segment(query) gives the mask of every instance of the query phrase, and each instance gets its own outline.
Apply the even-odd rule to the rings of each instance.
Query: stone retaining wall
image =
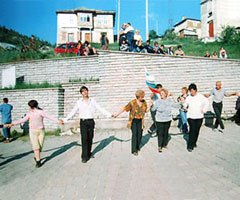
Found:
[[[64,100],[63,102],[64,96],[64,91],[63,89],[55,88],[50,88],[46,89],[36,89],[14,90],[1,90],[0,93],[0,97],[1,101],[6,96],[9,100],[9,104],[13,105],[12,115],[12,119],[13,121],[17,120],[21,118],[27,113],[29,112],[28,101],[33,100],[33,99],[38,101],[40,107],[49,114],[55,117],[56,118],[60,118],[63,116]],[[44,122],[46,130],[53,130],[57,129],[58,125],[58,124],[50,120],[46,119],[45,118]],[[15,128],[19,130],[19,126],[18,124]]]

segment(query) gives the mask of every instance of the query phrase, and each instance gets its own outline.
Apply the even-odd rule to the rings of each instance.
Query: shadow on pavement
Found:
[[[55,157],[60,155],[61,154],[65,152],[74,146],[80,146],[82,145],[78,144],[78,142],[74,141],[76,142],[72,142],[68,144],[55,148],[44,151],[45,152],[51,151],[53,150],[57,150],[55,151],[50,155],[46,157],[41,159],[42,161],[43,159],[42,165],[44,164]]]
[[[104,139],[100,141],[94,143],[94,144],[99,143],[92,152],[92,156],[93,156],[97,153],[102,150],[112,142],[115,141],[122,142],[126,142],[130,141],[130,139],[126,140],[119,139],[114,136],[110,136],[110,137]]]
[[[151,134],[147,133],[149,134],[147,134],[142,137],[141,142],[140,149],[141,149],[147,144],[150,139],[151,138],[152,138]]]
[[[2,166],[13,161],[20,159],[34,152],[32,150],[24,153],[22,153],[15,155],[7,157],[3,157],[1,155],[1,159],[6,159],[7,158],[7,160],[4,160],[6,161],[0,163],[0,166]]]
[[[189,134],[183,134],[183,138],[186,142],[186,146],[187,145],[189,138]]]

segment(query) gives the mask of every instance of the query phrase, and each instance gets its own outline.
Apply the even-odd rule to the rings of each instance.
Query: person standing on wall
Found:
[[[190,153],[196,146],[197,148],[197,142],[201,126],[203,121],[204,113],[207,111],[209,103],[207,98],[203,95],[197,92],[197,88],[196,84],[193,83],[189,85],[188,89],[190,92],[190,94],[186,99],[183,106],[188,107],[187,117],[190,129],[189,132],[189,139],[187,145],[187,149]]]
[[[108,50],[109,48],[108,49],[109,43],[109,41],[107,37],[107,33],[101,33],[100,44],[101,42],[101,49],[104,50]]]
[[[215,126],[214,124],[213,130],[215,130],[219,127],[217,126],[220,125],[220,127],[219,131],[222,132],[224,131],[224,127],[225,128],[221,118],[222,108],[223,108],[223,104],[222,102],[224,97],[229,97],[237,95],[237,93],[236,92],[231,94],[227,94],[226,90],[222,88],[221,80],[216,82],[216,87],[211,90],[210,93],[211,94],[205,94],[205,97],[209,97],[212,96],[213,98],[213,104],[212,104],[216,117]]]
[[[13,108],[14,107],[10,104],[8,104],[8,98],[3,98],[3,103],[4,104],[0,105],[1,118],[2,124],[10,124],[12,121],[11,112]],[[10,141],[10,128],[4,127],[3,128],[3,133],[4,139],[5,137],[4,143],[9,143]]]
[[[66,122],[71,118],[72,118],[77,111],[79,111],[80,127],[81,138],[82,146],[82,156],[81,154],[82,159],[82,163],[85,163],[91,158],[92,154],[91,152],[94,134],[94,126],[95,128],[94,116],[96,109],[100,111],[101,113],[110,118],[112,115],[104,109],[98,105],[96,101],[88,96],[88,89],[85,85],[80,88],[80,92],[82,96],[82,98],[81,99],[77,101],[74,107],[67,117],[62,120]]]

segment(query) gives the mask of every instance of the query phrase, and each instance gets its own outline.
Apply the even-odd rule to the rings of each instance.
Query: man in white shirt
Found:
[[[189,85],[188,90],[190,91],[191,95],[189,95],[186,99],[184,103],[184,106],[188,108],[187,115],[187,117],[190,129],[189,134],[189,138],[187,146],[187,149],[190,153],[196,146],[197,148],[197,142],[199,134],[200,129],[203,121],[204,113],[207,112],[208,107],[209,103],[206,97],[199,93],[197,93],[197,86],[193,83]]]
[[[91,158],[92,140],[93,142],[94,132],[94,128],[95,124],[94,119],[94,114],[97,108],[104,116],[111,117],[111,114],[104,109],[99,106],[96,101],[88,96],[88,89],[85,85],[80,88],[80,92],[82,96],[82,99],[78,100],[75,105],[73,109],[64,120],[64,122],[67,122],[70,118],[74,116],[74,115],[79,109],[80,129],[82,145],[82,162],[85,163]]]
[[[126,38],[129,45],[129,51],[132,52],[134,47],[134,28],[132,27],[130,22],[129,21],[126,25],[126,29],[124,31],[125,35],[126,33]]]

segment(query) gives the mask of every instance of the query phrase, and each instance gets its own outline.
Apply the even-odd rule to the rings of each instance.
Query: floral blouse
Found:
[[[124,109],[126,112],[130,111],[129,116],[129,121],[127,127],[127,128],[131,128],[131,125],[134,118],[138,119],[142,119],[142,128],[144,128],[144,117],[147,110],[147,105],[146,101],[143,102],[141,107],[139,107],[138,103],[137,105],[137,100],[135,99],[131,101],[124,107]]]

